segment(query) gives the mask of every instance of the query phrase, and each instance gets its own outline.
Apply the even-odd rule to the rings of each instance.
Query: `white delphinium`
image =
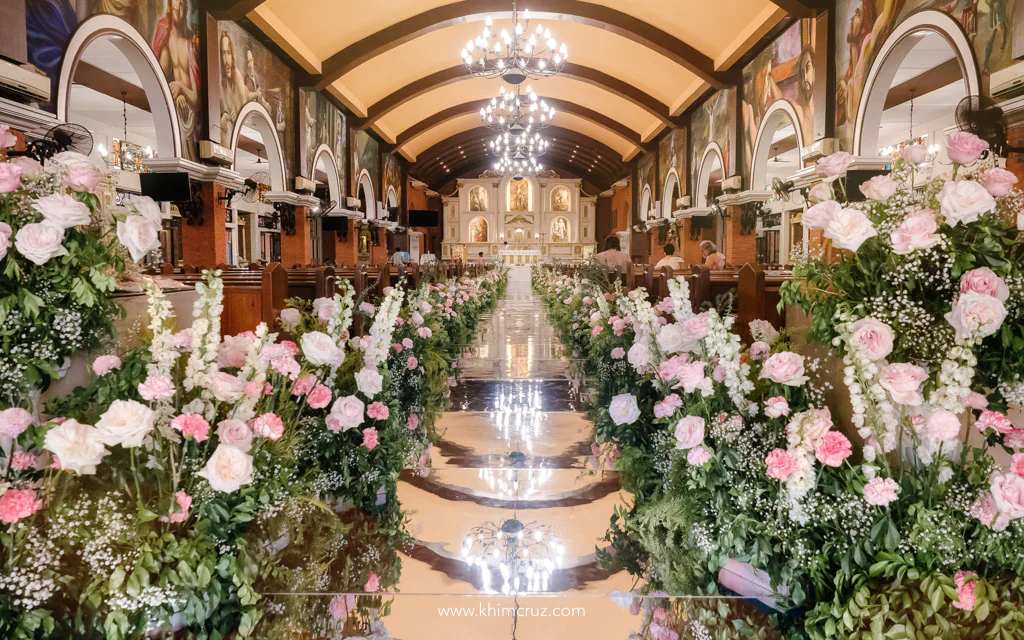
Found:
[[[238,420],[247,421],[255,417],[255,407],[260,398],[267,379],[267,371],[269,364],[261,356],[264,346],[276,340],[277,334],[270,334],[266,323],[261,322],[257,327],[254,333],[254,337],[250,339],[245,361],[237,376],[242,381],[258,384],[260,392],[255,394],[245,394],[235,405],[231,417]]]
[[[212,272],[207,271],[204,275],[206,282],[197,282],[195,287],[198,298],[194,305],[191,333],[192,337],[192,350],[187,363],[183,385],[187,392],[199,388],[204,399],[212,399],[212,394],[207,387],[208,377],[217,371],[217,359],[220,342],[221,316],[223,309],[223,283],[219,276],[220,271]]]
[[[754,384],[750,379],[750,365],[741,361],[742,344],[739,336],[731,331],[734,320],[733,316],[722,319],[714,308],[706,312],[710,329],[703,340],[705,351],[709,361],[717,355],[717,364],[723,368],[725,375],[724,381],[729,397],[743,415],[750,415],[751,405],[746,396],[754,390]]]
[[[364,352],[364,367],[376,367],[387,360],[396,319],[399,313],[404,295],[404,291],[399,287],[394,287],[385,297],[374,317],[374,322],[368,334],[369,343]]]
[[[853,414],[851,419],[861,438],[865,441],[864,456],[868,462],[873,461],[878,453],[895,451],[901,426],[898,415],[885,390],[878,381],[879,368],[867,355],[865,347],[851,338],[854,319],[849,312],[841,312],[837,318],[837,330],[839,335],[833,340],[833,345],[839,347],[845,344],[843,359],[844,363],[844,382],[849,390]],[[874,438],[881,451],[871,444]]]
[[[147,365],[147,375],[153,377],[165,377],[170,378],[172,370],[179,356],[178,352],[171,347],[173,335],[168,326],[169,321],[174,318],[173,307],[160,288],[150,279],[145,283],[150,321],[149,327],[152,337],[150,347],[151,363]]]
[[[693,313],[688,283],[684,277],[679,276],[670,280],[668,284],[670,295],[673,302],[673,316],[677,322],[682,322],[688,319],[694,315]]]
[[[1024,408],[1024,381],[1017,379],[1017,380],[1001,382],[998,387],[999,391],[1010,406],[1019,409]]]
[[[977,341],[973,339],[963,340],[957,337],[956,344],[947,353],[941,362],[938,374],[938,387],[930,394],[929,403],[934,406],[958,414],[966,411],[962,401],[971,392],[971,383],[974,377],[977,360],[973,350]]]
[[[338,284],[341,293],[336,293],[333,299],[333,312],[327,326],[327,333],[333,338],[339,346],[343,346],[344,338],[352,323],[355,291],[350,282],[343,279]]]

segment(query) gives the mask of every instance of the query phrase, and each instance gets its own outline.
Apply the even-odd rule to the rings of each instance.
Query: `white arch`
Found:
[[[244,105],[235,121],[233,128],[231,145],[233,161],[232,167],[234,171],[237,160],[238,140],[242,126],[250,115],[256,115],[251,120],[251,124],[260,134],[263,140],[263,146],[267,153],[271,177],[271,191],[286,191],[284,156],[280,140],[273,124],[273,118],[263,105],[253,101]]]
[[[801,125],[796,111],[788,100],[779,99],[770,106],[762,120],[758,131],[752,155],[751,170],[748,185],[749,189],[761,189],[763,184],[774,136],[779,129],[785,126],[787,120],[792,124],[796,132],[797,142],[798,159],[802,157],[804,142],[802,135]]]
[[[310,170],[311,174],[309,178],[315,181],[316,173],[321,157],[326,156],[328,164],[327,178],[328,186],[329,199],[337,202],[339,207],[343,205],[341,188],[337,160],[329,146],[325,144],[322,144],[315,150],[313,164]]]
[[[918,41],[918,37],[932,33],[942,36],[950,45],[958,59],[968,95],[979,95],[981,86],[977,62],[971,45],[960,24],[947,14],[934,10],[925,10],[912,15],[902,22],[886,40],[880,49],[867,77],[858,110],[854,134],[853,155],[876,156],[878,149],[878,135],[886,97],[896,73],[906,56]]]
[[[523,179],[530,183],[528,212],[535,212],[542,208],[538,205],[540,194],[540,186],[539,182],[536,178],[529,176],[523,176]],[[508,212],[509,208],[508,196],[509,190],[509,184],[512,180],[512,176],[506,176],[500,184],[500,197],[504,204],[504,210]]]
[[[651,207],[652,194],[651,189],[649,184],[645,184],[640,200],[640,220],[644,222],[648,221],[650,207]]]
[[[123,19],[110,15],[102,14],[88,18],[79,25],[68,44],[62,63],[57,90],[57,117],[69,123],[70,109],[70,96],[75,73],[82,54],[91,43],[100,38],[107,37],[128,60],[142,84],[154,121],[157,138],[158,152],[164,157],[182,157],[182,144],[180,128],[171,92],[159,63],[150,46],[139,32]]]
[[[662,200],[662,217],[667,219],[672,217],[673,208],[675,206],[673,197],[674,187],[680,185],[680,194],[682,191],[681,185],[676,169],[671,167],[666,177]]]
[[[696,198],[695,207],[708,207],[711,203],[707,202],[707,189],[709,185],[712,165],[711,156],[716,155],[724,177],[725,168],[724,161],[724,156],[720,147],[716,142],[710,142],[703,153],[698,174],[695,194]]]
[[[367,220],[371,220],[376,219],[376,200],[371,177],[367,169],[363,169],[360,174],[357,183],[357,188],[356,197],[359,197],[360,190],[365,193],[365,199],[367,210],[365,213]]]
[[[398,204],[398,200],[396,191],[393,185],[389,185],[387,193],[385,200],[385,208],[391,208],[399,206]]]

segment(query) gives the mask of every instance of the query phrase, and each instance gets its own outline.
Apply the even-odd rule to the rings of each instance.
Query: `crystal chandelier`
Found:
[[[467,68],[474,76],[491,78],[500,77],[508,83],[517,85],[529,78],[537,79],[556,75],[563,69],[567,58],[567,49],[563,42],[560,46],[553,38],[550,30],[538,24],[531,30],[529,9],[523,11],[522,22],[513,0],[512,11],[512,32],[504,28],[497,34],[492,31],[493,19],[487,16],[483,32],[474,40],[470,40],[462,51],[461,56]]]
[[[516,134],[509,132],[505,132],[490,142],[490,150],[497,155],[524,156],[538,156],[544,154],[550,143],[538,133],[534,133],[532,136],[525,133]]]
[[[494,168],[498,173],[518,177],[536,174],[543,171],[543,165],[537,161],[536,157],[519,155],[519,156],[504,155],[495,163]]]
[[[490,103],[479,111],[483,125],[493,130],[515,133],[528,133],[546,128],[550,125],[556,110],[536,95],[528,84],[525,90],[525,96],[521,95],[519,85],[513,90],[506,91],[504,86],[499,88],[499,96],[491,99]]]

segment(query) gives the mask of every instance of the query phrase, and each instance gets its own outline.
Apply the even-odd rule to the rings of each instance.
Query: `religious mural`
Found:
[[[216,23],[219,66],[211,70],[211,83],[219,83],[219,123],[221,144],[230,148],[239,114],[247,103],[256,102],[264,107],[271,116],[273,125],[281,142],[286,168],[290,176],[295,174],[294,156],[286,150],[294,148],[294,131],[293,73],[291,69],[273,55],[259,42],[235,23],[223,21]]]
[[[551,232],[550,241],[554,243],[561,243],[570,242],[569,221],[564,217],[559,216],[552,221],[551,226]]]
[[[656,194],[656,170],[657,154],[653,152],[646,152],[639,157],[637,165],[637,194],[642,203],[642,195],[646,187],[649,187],[652,195],[647,205],[649,209],[658,198]],[[648,212],[638,212],[640,219],[633,222],[640,222]]]
[[[806,145],[824,136],[824,122],[823,103],[821,117],[816,119],[816,102],[823,102],[823,96],[814,95],[824,88],[823,82],[816,85],[817,52],[816,20],[806,19],[795,23],[777,38],[743,69],[742,129],[744,175],[749,176],[757,133],[768,109],[778,100],[786,100],[797,114],[801,134]]]
[[[364,169],[368,172],[375,191],[381,187],[381,156],[378,141],[364,130],[353,128],[351,134],[351,174],[350,178],[351,184],[351,193],[357,194],[359,177]],[[378,199],[383,200],[382,194],[374,194]]]
[[[486,243],[488,240],[488,227],[486,219],[482,217],[476,217],[471,220],[468,227],[469,233],[469,243]]]
[[[570,210],[571,200],[569,190],[563,186],[558,186],[553,189],[551,199],[551,210],[558,212],[565,212]]]
[[[837,85],[836,90],[836,133],[847,150],[852,146],[854,128],[867,76],[883,43],[899,23],[913,13],[926,9],[943,10],[960,23],[971,42],[983,76],[1006,67],[1013,63],[1012,40],[1016,4],[1024,0],[838,0],[836,4]]]
[[[488,210],[488,197],[487,190],[482,186],[478,185],[471,188],[469,192],[469,210],[472,212],[480,212]]]
[[[687,189],[686,183],[687,169],[687,128],[674,128],[660,141],[658,149],[658,157],[659,179],[657,189],[658,194],[663,193],[667,178],[671,169],[675,169],[680,181],[680,195],[685,194]]]
[[[196,0],[79,0],[73,4],[70,0],[25,0],[28,60],[51,79],[51,96],[54,102],[42,106],[52,112],[56,110],[57,85],[66,47],[79,23],[92,15],[109,14],[123,19],[135,28],[150,45],[160,65],[171,92],[181,131],[183,154],[188,159],[198,160],[198,142],[202,133],[200,104],[201,76],[197,58],[199,46],[198,33],[198,8]]]
[[[338,167],[339,183],[342,191],[346,188],[347,182],[345,174],[346,142],[347,129],[345,115],[328,100],[315,91],[304,89],[299,91],[300,115],[303,120],[303,125],[299,131],[299,144],[301,164],[300,173],[313,180],[316,169],[314,165],[316,150],[322,145],[327,145],[331,149]],[[346,196],[342,192],[338,197]]]
[[[508,210],[515,212],[524,212],[530,210],[530,193],[531,185],[530,180],[510,180],[508,184]]]
[[[400,200],[402,191],[401,188],[401,171],[397,154],[393,153],[383,154],[382,163],[382,191],[381,200],[387,205],[386,200],[389,188],[393,188],[395,192],[395,197]]]
[[[728,176],[731,167],[730,160],[736,125],[735,118],[735,109],[736,89],[726,88],[715,93],[709,98],[692,114],[691,121],[692,149],[690,166],[692,170],[693,180],[697,179],[703,155],[710,142],[716,142],[722,151],[724,167],[723,175]]]

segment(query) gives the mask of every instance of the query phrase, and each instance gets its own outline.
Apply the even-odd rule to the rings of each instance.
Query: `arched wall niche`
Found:
[[[367,169],[363,169],[359,175],[358,184],[358,196],[363,204],[363,211],[366,215],[367,220],[375,219],[376,215],[376,200],[371,177]]]
[[[678,190],[681,194],[681,185],[678,174],[675,168],[671,168],[665,178],[665,186],[662,197],[661,217],[666,218],[671,218],[675,203],[675,198],[674,193]]]
[[[640,208],[639,212],[641,221],[647,221],[649,217],[652,200],[652,194],[650,186],[645,184],[640,200]]]
[[[695,194],[696,198],[696,206],[703,208],[709,207],[712,203],[708,201],[707,194],[712,174],[716,168],[722,171],[724,178],[724,157],[721,149],[717,143],[711,142],[705,149],[701,160],[700,167],[697,177]]]
[[[797,112],[787,100],[781,99],[771,105],[761,122],[754,145],[748,187],[752,189],[763,189],[765,185],[768,165],[772,152],[774,136],[780,130],[790,125],[794,128],[797,141],[798,170],[804,146],[804,142],[800,123]]]
[[[326,171],[329,199],[338,203],[338,207],[342,205],[340,176],[339,176],[337,160],[328,145],[322,144],[315,151],[311,179],[316,179],[316,174],[321,162],[326,163]]]
[[[271,176],[271,191],[286,191],[286,186],[284,158],[281,143],[269,112],[260,104],[256,102],[249,102],[240,110],[232,136],[232,143],[231,147],[234,160],[232,168],[236,167],[237,163],[238,143],[241,131],[246,126],[252,126],[261,136],[269,165],[269,172]]]
[[[100,39],[108,39],[127,59],[142,84],[156,128],[157,144],[156,152],[162,157],[182,157],[182,145],[180,125],[174,107],[172,94],[156,57],[143,36],[127,22],[113,15],[99,14],[85,20],[76,29],[67,46],[61,67],[57,90],[57,115],[63,122],[70,122],[71,104],[71,90],[77,68],[83,54],[92,43]]]

